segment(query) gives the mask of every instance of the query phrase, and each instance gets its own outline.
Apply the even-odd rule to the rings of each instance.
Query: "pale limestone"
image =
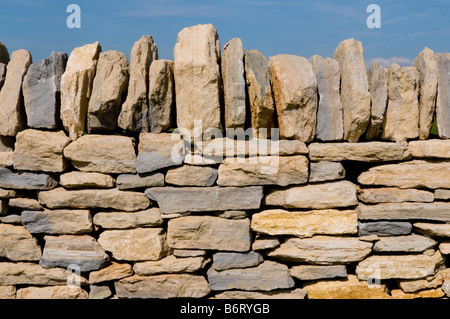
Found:
[[[106,135],[84,135],[64,149],[64,156],[71,161],[72,165],[78,169],[85,172],[114,173],[136,173],[136,155],[134,145],[134,139],[126,136]]]
[[[313,143],[309,145],[309,157],[311,161],[352,161],[375,162],[406,160],[411,158],[411,153],[408,148],[408,144],[379,142],[365,142],[363,143]]]
[[[38,197],[39,203],[51,209],[58,208],[110,208],[123,211],[134,211],[146,209],[150,204],[150,202],[143,193],[127,191],[121,191],[117,189],[92,189],[70,190],[66,190],[63,188],[56,188],[50,191],[42,191],[38,193]]]
[[[301,212],[299,211],[290,211],[275,209],[277,210],[266,210],[252,215],[251,228],[254,232],[272,235],[294,235],[301,238],[306,237],[311,237],[317,234],[326,235],[333,235],[356,234],[358,223],[357,212],[350,210],[345,211],[333,210],[318,210]]]
[[[269,58],[270,78],[276,107],[280,137],[284,139],[298,139],[303,142],[310,142],[314,139],[316,131],[318,95],[317,82],[313,67],[309,61],[303,57],[291,55],[281,54]]]
[[[389,187],[387,188],[358,188],[358,199],[363,202],[368,204],[387,203],[414,202],[424,202],[428,203],[434,201],[434,196],[432,192],[425,191],[421,190],[411,189],[401,189]]]
[[[370,104],[370,94],[368,90],[368,80],[364,60],[362,43],[354,39],[348,39],[341,42],[334,52],[333,58],[339,62],[341,77],[341,98],[343,109],[344,135],[344,140],[354,143],[358,141],[359,137],[365,132],[370,120],[370,115],[371,111]]]
[[[165,256],[168,252],[168,248],[166,242],[166,234],[162,228],[135,228],[137,229],[121,230],[107,230],[101,233],[98,240],[99,244],[107,251],[111,252],[113,257],[117,260],[135,261],[158,260]]]
[[[422,252],[435,246],[436,246],[437,242],[430,238],[413,234],[412,235],[404,236],[382,237],[373,245],[373,250],[377,252]]]
[[[315,280],[337,278],[347,278],[347,273],[346,266],[342,265],[323,266],[317,265],[296,265],[289,269],[291,276],[299,279],[300,280]]]
[[[361,241],[357,238],[353,237],[316,236],[315,236],[314,237],[301,239],[299,238],[289,238],[277,248],[268,253],[268,256],[279,259],[296,262],[304,262],[312,264],[323,265],[343,264],[350,263],[362,260],[369,255],[372,250],[372,243]]]
[[[265,204],[268,205],[282,206],[286,208],[303,208],[322,209],[354,206],[358,204],[356,196],[356,186],[352,183],[348,181],[339,181],[341,182],[336,182],[320,184],[314,184],[303,186],[296,186],[278,190],[277,189],[270,191],[265,198]]]
[[[443,237],[450,237],[450,224],[444,224],[422,223],[414,223],[413,226],[415,230],[419,232],[430,236]]]
[[[321,161],[319,162],[310,162],[310,167],[309,182],[314,182],[331,181],[344,179],[346,173],[344,168],[342,164],[338,162]]]
[[[89,284],[96,284],[109,281],[118,280],[132,275],[133,273],[131,264],[112,262],[111,265],[96,271],[89,272]]]
[[[73,172],[65,173],[60,176],[59,184],[65,188],[82,188],[86,187],[111,188],[115,186],[115,180],[109,175],[99,173],[91,172],[81,172],[75,171]]]
[[[427,220],[446,221],[450,221],[450,203],[438,202],[433,203],[385,203],[374,205],[369,205],[359,204],[358,209],[357,207],[359,220],[408,220],[412,219]]]
[[[370,277],[377,279],[389,279],[393,278],[402,279],[415,279],[424,278],[431,275],[434,275],[438,269],[444,262],[440,253],[438,252],[432,256],[428,256],[423,254],[407,255],[374,255],[367,258],[359,263],[356,269],[356,274],[360,280],[366,280]]]
[[[203,269],[209,260],[202,257],[192,257],[178,258],[172,255],[171,255],[158,261],[154,261],[138,262],[134,264],[133,269],[135,274],[147,276],[152,275],[167,273],[192,273]]]
[[[79,299],[88,299],[88,293],[83,289],[79,287],[75,286],[69,286],[64,286],[38,287],[30,287],[22,288],[17,290],[17,299]]]
[[[76,140],[83,134],[84,130],[89,101],[92,93],[92,85],[97,66],[97,62],[101,50],[100,43],[96,42],[85,46],[75,48],[71,53],[67,62],[66,69],[62,76],[60,85],[61,87],[61,115],[62,124],[72,140]]]
[[[162,224],[161,213],[158,208],[150,208],[150,209],[133,213],[127,212],[100,212],[96,213],[93,219],[94,224],[105,229],[123,229],[141,227],[146,227],[159,226]]]
[[[293,184],[303,184],[307,182],[308,178],[308,167],[309,161],[305,156],[299,155],[297,156],[285,156],[281,157],[275,156],[262,156],[246,158],[226,158],[219,167],[217,184],[220,186],[238,186],[261,185],[276,185],[285,186]]]
[[[409,142],[409,146],[413,157],[418,158],[439,158],[450,159],[450,141],[446,140],[432,139],[433,140],[417,141],[413,141]]]
[[[24,226],[33,234],[83,234],[92,232],[93,228],[92,219],[89,210],[58,210],[32,211],[26,210],[21,213],[21,219]]]
[[[212,186],[215,182],[218,176],[218,172],[216,168],[209,167],[193,166],[187,165],[183,165],[183,166],[175,168],[168,169],[168,170],[165,176],[165,182],[169,184],[181,186],[205,186],[203,187]]]
[[[368,81],[369,89],[371,97],[371,108],[370,121],[367,130],[366,135],[366,139],[376,139],[379,135],[381,126],[384,118],[387,106],[388,98],[388,83],[387,70],[382,66],[379,63],[373,62],[367,75],[368,77]]]
[[[26,228],[22,226],[16,226],[2,223],[0,226],[0,257],[5,257],[13,261],[38,261],[41,257],[41,249],[36,238],[35,239]]]
[[[365,185],[373,185],[392,186],[402,188],[429,188],[433,189],[442,188],[450,188],[450,174],[447,173],[450,171],[450,162],[433,162],[427,161],[416,160],[397,164],[390,164],[382,165],[370,168],[369,170],[360,174],[358,178],[358,183]]]
[[[209,250],[232,251],[244,252],[249,250],[251,245],[250,222],[248,219],[236,220],[232,220],[208,216],[189,216],[172,219],[168,222],[167,234],[169,247],[176,249],[194,249]]]

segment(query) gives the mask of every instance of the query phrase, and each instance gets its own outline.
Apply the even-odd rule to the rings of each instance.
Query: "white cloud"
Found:
[[[408,58],[404,57],[399,57],[393,56],[395,57],[387,58],[382,58],[380,57],[374,58],[366,62],[367,69],[371,67],[369,66],[374,62],[380,63],[383,67],[387,68],[394,63],[396,63],[403,67],[404,66],[412,66],[414,65],[414,61]]]

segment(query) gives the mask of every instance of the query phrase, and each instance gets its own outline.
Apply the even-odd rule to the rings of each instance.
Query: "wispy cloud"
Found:
[[[371,59],[367,61],[366,60],[366,65],[367,69],[369,69],[371,64],[375,62],[380,64],[384,67],[388,68],[391,65],[395,63],[400,65],[401,66],[410,66],[414,65],[414,61],[408,58],[404,57],[400,57],[394,56],[395,57],[387,58],[383,58],[379,57]]]

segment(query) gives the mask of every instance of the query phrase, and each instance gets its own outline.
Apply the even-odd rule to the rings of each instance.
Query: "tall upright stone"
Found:
[[[431,49],[425,47],[415,60],[415,66],[419,73],[419,139],[428,139],[433,122],[433,118],[436,106],[436,102],[438,78],[438,68],[434,53]]]
[[[107,51],[100,54],[98,62],[96,74],[93,82],[92,95],[89,102],[88,111],[88,132],[110,130],[114,130],[117,125],[117,120],[122,101],[122,97],[127,87],[129,75],[128,65],[128,61],[123,53],[116,51]]]
[[[99,42],[92,43],[81,47],[75,48],[70,55],[67,63],[66,70],[61,79],[61,119],[64,127],[69,133],[69,137],[73,140],[78,139],[82,134],[84,130],[89,101],[92,91],[92,84],[96,70],[97,62],[101,49]]]
[[[450,53],[436,53],[435,56],[438,68],[438,89],[436,107],[436,117],[438,132],[439,137],[445,139],[450,139]]]
[[[149,76],[149,92],[148,96],[149,102],[149,115],[150,131],[153,133],[160,133],[167,130],[175,125],[175,105],[174,76],[173,74],[174,62],[167,60],[156,60],[150,65]]]
[[[174,48],[174,73],[176,96],[177,128],[188,130],[193,138],[198,138],[200,134],[208,131],[211,129],[218,129],[220,125],[220,94],[221,80],[219,63],[221,50],[217,31],[212,24],[206,24],[185,28],[178,34],[177,41]],[[201,120],[201,131],[194,131],[194,123]]]
[[[268,58],[269,62],[271,82],[277,111],[280,138],[289,139],[298,139],[304,142],[310,142],[314,139],[316,127],[317,119],[316,115],[317,111],[317,83],[314,71],[310,62],[304,57],[283,54]]]
[[[32,58],[30,52],[22,49],[12,52],[11,59],[8,64],[8,70],[3,87],[0,92],[0,135],[5,136],[15,136],[20,131],[24,129],[26,125],[26,121],[24,115],[22,92],[22,81],[28,69],[32,62]]]
[[[379,63],[373,62],[368,73],[368,82],[370,94],[371,106],[370,122],[369,123],[366,134],[366,139],[371,140],[377,138],[380,132],[380,130],[385,114],[387,106],[388,98],[388,83],[387,70],[382,66]]]
[[[270,82],[270,77],[268,63],[266,59],[262,53],[255,50],[246,51],[244,55],[246,83],[248,94],[250,110],[251,126],[257,133],[259,129],[267,129],[267,137],[270,137],[270,128],[274,128],[274,104]]]
[[[341,75],[341,99],[343,107],[344,127],[344,139],[350,142],[357,142],[359,138],[365,131],[370,119],[370,94],[368,90],[368,85],[366,69],[364,62],[362,42],[352,39],[347,39],[340,43],[334,53],[334,58],[339,62]]]
[[[149,79],[148,81],[149,68],[153,61],[158,59],[158,49],[152,37],[148,35],[144,35],[138,41],[134,43],[131,53],[130,62],[130,73],[128,89],[128,94],[118,118],[118,125],[123,129],[138,132],[149,132],[148,109],[148,95]]]
[[[9,61],[9,53],[5,45],[1,42],[0,43],[0,91],[2,87],[3,86],[6,75],[6,67]]]
[[[343,114],[342,105],[340,97],[340,73],[339,64],[336,60],[328,58],[325,59],[318,55],[314,55],[311,60],[314,70],[318,86],[319,99],[317,113],[316,136],[317,139],[323,141],[339,141],[343,139]]]
[[[224,98],[225,128],[244,128],[246,119],[246,96],[244,70],[244,51],[241,39],[237,38],[233,38],[223,47],[223,54],[221,62],[221,66],[224,90]]]
[[[60,84],[62,75],[65,71],[67,60],[67,53],[57,52],[52,52],[50,56],[30,66],[27,74],[24,78],[23,85],[23,93],[28,126],[32,128],[43,129],[56,129],[60,124]]]
[[[418,86],[419,72],[413,67],[401,67],[397,64],[392,64],[388,70],[388,93],[389,99],[384,121],[383,119],[382,130],[380,137],[383,139],[399,142],[419,137],[419,119]]]

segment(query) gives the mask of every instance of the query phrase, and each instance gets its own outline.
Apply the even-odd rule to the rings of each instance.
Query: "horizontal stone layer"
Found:
[[[358,213],[358,218],[361,220],[409,220],[414,219],[425,220],[450,221],[450,203],[440,202],[436,202],[434,203],[386,203],[374,205],[367,205],[361,204],[357,207]]]

